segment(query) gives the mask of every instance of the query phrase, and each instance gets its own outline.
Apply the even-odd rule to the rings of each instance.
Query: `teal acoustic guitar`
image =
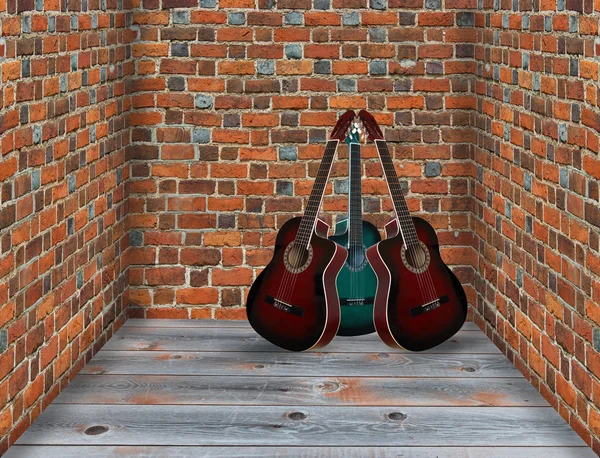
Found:
[[[338,222],[335,227],[335,233],[329,238],[348,249],[348,257],[337,278],[337,287],[340,300],[341,312],[341,323],[337,334],[343,336],[353,336],[371,333],[375,331],[373,320],[373,306],[377,283],[377,279],[366,257],[366,249],[379,242],[381,238],[377,229],[373,224],[362,220],[362,200],[360,142],[360,125],[355,124],[345,139],[349,146],[349,204],[348,217]]]

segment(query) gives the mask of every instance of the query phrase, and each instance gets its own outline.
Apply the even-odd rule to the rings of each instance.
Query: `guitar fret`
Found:
[[[329,140],[326,146],[323,158],[319,167],[312,190],[297,232],[296,241],[303,245],[308,245],[315,225],[316,218],[318,214],[333,161],[339,141],[337,140]]]
[[[350,184],[348,218],[349,220],[348,235],[349,246],[362,246],[362,199],[361,195],[362,191],[360,155],[360,144],[352,143],[350,145],[349,170],[349,176]]]
[[[376,140],[376,145],[382,164],[388,186],[392,199],[401,234],[405,244],[414,243],[418,243],[418,238],[414,224],[400,185],[398,177],[385,140]]]

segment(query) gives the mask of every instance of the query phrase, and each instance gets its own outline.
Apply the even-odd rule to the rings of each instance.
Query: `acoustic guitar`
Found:
[[[335,337],[340,323],[340,306],[336,284],[336,278],[347,257],[347,250],[327,238],[329,225],[317,217],[339,142],[343,141],[355,115],[350,109],[339,119],[330,136],[303,216],[290,219],[280,229],[276,238],[273,258],[253,283],[247,299],[246,309],[248,320],[256,332],[267,340],[282,348],[294,351],[303,351],[324,346]]]
[[[374,307],[374,322],[377,333],[384,342],[391,347],[417,351],[427,350],[445,341],[455,334],[464,324],[467,313],[467,299],[459,280],[441,259],[437,236],[431,225],[423,219],[411,216],[386,142],[380,129],[372,115],[363,110],[358,114],[370,140],[375,142],[397,217],[385,226],[386,239],[368,249],[367,255],[378,281]]]
[[[348,257],[337,279],[337,285],[341,307],[341,323],[337,335],[352,336],[368,334],[375,331],[373,320],[373,305],[377,284],[377,279],[366,257],[366,249],[381,240],[379,232],[374,225],[362,219],[362,196],[360,142],[362,127],[356,120],[345,141],[349,146],[349,193],[348,216],[336,224],[334,235],[329,238],[348,250]]]

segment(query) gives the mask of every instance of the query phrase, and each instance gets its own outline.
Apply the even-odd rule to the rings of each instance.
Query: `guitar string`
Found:
[[[329,140],[335,142],[332,149],[328,157],[324,157],[318,171],[317,175],[321,175],[321,172],[325,172],[325,176],[323,180],[323,184],[319,186],[321,188],[320,196],[318,201],[313,201],[313,205],[317,202],[314,211],[314,218],[313,225],[306,241],[307,247],[309,249],[311,239],[315,228],[316,222],[323,198],[333,163],[333,160],[336,154],[339,143],[339,141],[334,140]],[[291,280],[291,291],[294,291],[298,276],[296,274]],[[311,203],[309,198],[309,204]],[[302,246],[304,246],[303,242]],[[326,151],[327,153],[327,146]]]
[[[315,189],[321,186],[319,183],[321,168],[320,168],[315,178],[315,182],[305,210],[304,216],[301,220],[294,241],[287,246],[291,245],[290,252],[287,260],[292,268],[296,268],[302,256],[301,244],[296,242],[302,239],[304,228],[303,222],[307,214],[312,217],[310,207],[311,203],[315,198]],[[288,291],[291,287],[291,276],[297,275],[286,268],[278,290],[277,297],[280,300],[289,303],[288,295],[294,291]],[[325,148],[324,159],[327,155],[329,146],[329,142]],[[285,258],[284,260],[284,267],[285,265]]]
[[[388,185],[390,189],[391,196],[397,219],[399,228],[398,229],[404,241],[405,251],[415,236],[408,231],[402,231],[402,222],[406,223],[406,227],[410,227],[409,222],[405,221],[406,217],[403,208],[400,212],[400,208],[396,208],[399,201],[394,194],[398,192],[399,183],[394,166],[387,149],[387,143],[382,143],[381,148],[379,143],[376,142],[377,149],[380,157]],[[425,301],[428,293],[421,279],[417,275],[417,281],[422,300]],[[386,153],[387,157],[382,157],[381,150]],[[391,171],[389,170],[391,165],[392,169]]]
[[[422,276],[427,290],[427,294],[432,295],[428,298],[427,298],[425,303],[438,299],[436,289],[433,280],[429,271],[429,264],[422,274],[416,273],[414,274],[420,282]],[[405,240],[406,251],[410,250],[410,254],[416,262],[417,256],[417,248],[422,249],[420,246],[420,241],[416,235],[416,228],[414,228],[414,223],[409,212],[407,217],[411,219],[409,223],[405,217],[405,223],[407,223],[407,227],[412,228],[414,233],[413,238],[417,238],[409,242]],[[408,212],[408,208],[402,192],[399,188],[399,181],[396,180],[398,183],[394,185],[396,192],[400,191],[401,198],[400,202],[404,204],[405,209],[402,210]],[[391,157],[385,140],[380,140],[382,143],[382,147],[384,147],[387,158],[390,162],[390,163],[393,168],[393,161],[391,161]],[[414,242],[414,248],[410,246]],[[394,169],[394,175],[396,174]]]
[[[435,286],[431,277],[429,270],[429,266],[427,266],[425,272],[421,274],[417,273],[417,278],[419,279],[423,276],[428,292],[431,296],[429,297],[427,302],[436,299],[436,293]],[[416,241],[408,244],[407,248],[405,249],[409,251],[409,255],[413,258],[416,264],[417,258],[417,253],[424,251],[420,245],[420,241],[416,235],[416,228],[414,229]],[[405,199],[403,202],[406,208],[407,216],[410,220],[411,225],[410,227],[414,228],[414,223],[408,211],[408,207],[406,204]],[[426,259],[426,255],[424,252],[423,255]],[[402,192],[402,199],[404,199],[404,196]],[[388,151],[387,151],[389,156],[389,149]],[[386,148],[387,150],[387,143]]]
[[[306,249],[310,252],[310,240],[314,231],[317,216],[321,201],[327,184],[327,180],[332,166],[334,156],[337,149],[338,141],[330,140],[326,146],[323,160],[319,169],[303,216],[297,231],[295,239],[290,245],[294,245],[290,250],[293,264],[290,267],[296,268],[303,255],[304,237],[307,224],[304,222],[313,219],[311,231],[308,237]],[[289,303],[294,290],[298,274],[291,272],[286,268],[276,297],[284,302]],[[320,192],[321,196],[313,213],[311,206],[316,198],[315,189],[323,188]],[[319,183],[322,179],[322,174],[326,168],[327,174],[323,184]],[[335,141],[335,145],[330,143]],[[329,162],[328,167],[325,162]]]

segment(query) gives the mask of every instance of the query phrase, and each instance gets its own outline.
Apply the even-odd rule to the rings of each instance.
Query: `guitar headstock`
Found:
[[[365,137],[364,132],[364,128],[360,119],[359,118],[355,118],[352,123],[345,138],[345,142],[349,145],[352,143],[361,143],[362,140],[363,142]]]
[[[367,134],[367,136],[371,141],[380,140],[384,140],[383,134],[376,121],[374,117],[364,109],[359,112],[358,116]]]
[[[355,114],[353,110],[347,110],[339,119],[333,129],[330,135],[330,140],[336,139],[340,141],[344,141],[348,133],[353,121],[355,117]]]

